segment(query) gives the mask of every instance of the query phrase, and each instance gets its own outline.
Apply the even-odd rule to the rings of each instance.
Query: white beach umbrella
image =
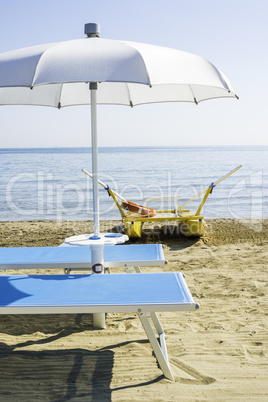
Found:
[[[99,24],[85,24],[85,31],[87,38],[64,42],[41,45],[8,52],[0,55],[0,105],[35,105],[50,106],[60,108],[74,105],[91,104],[92,171],[93,175],[93,202],[94,236],[99,237],[99,211],[98,188],[97,148],[97,127],[96,104],[113,104],[134,106],[145,103],[164,102],[192,102],[197,103],[201,101],[214,98],[237,97],[228,79],[213,65],[202,57],[174,49],[132,42],[112,40],[99,38]]]

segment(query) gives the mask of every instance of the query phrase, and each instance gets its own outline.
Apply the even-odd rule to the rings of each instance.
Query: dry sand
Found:
[[[175,378],[175,384],[166,380],[158,366],[138,318],[130,314],[108,314],[107,319],[107,329],[93,331],[91,315],[81,314],[77,315],[1,316],[0,325],[0,401],[130,401],[268,401],[268,332],[267,328],[268,308],[267,288],[268,284],[267,271],[268,220],[240,221],[224,219],[208,221],[208,230],[202,239],[188,239],[178,236],[165,235],[165,228],[147,229],[145,242],[157,241],[165,244],[165,257],[170,261],[164,268],[149,268],[142,271],[183,271],[195,301],[200,303],[200,308],[197,312],[182,313],[160,313],[160,318],[166,333],[169,358]],[[67,236],[89,232],[92,228],[88,222],[9,222],[0,224],[0,247],[27,246],[58,246]],[[104,230],[116,229],[120,222],[102,222]]]

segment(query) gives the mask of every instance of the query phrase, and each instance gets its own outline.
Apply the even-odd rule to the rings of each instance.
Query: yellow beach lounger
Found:
[[[142,238],[142,227],[145,222],[177,222],[178,224],[180,233],[186,236],[203,236],[206,225],[204,219],[205,218],[201,215],[201,211],[208,197],[212,192],[215,186],[228,177],[240,169],[242,166],[240,165],[215,182],[212,182],[210,186],[189,200],[178,206],[178,201],[181,197],[156,197],[146,198],[147,206],[139,205],[125,199],[99,180],[99,184],[102,185],[113,199],[121,214],[125,232],[129,237],[136,238]],[[155,210],[149,207],[149,203],[154,202],[155,201],[174,201],[174,209],[168,210]],[[201,196],[204,195],[195,213],[194,213],[184,207]],[[83,169],[83,172],[92,178],[90,173]]]

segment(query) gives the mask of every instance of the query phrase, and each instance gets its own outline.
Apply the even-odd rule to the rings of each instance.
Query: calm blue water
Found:
[[[99,148],[99,179],[127,199],[139,203],[144,203],[143,198],[154,196],[180,196],[183,202],[199,193],[215,181],[242,163],[243,168],[217,186],[209,197],[202,212],[206,218],[268,218],[268,146],[264,147],[192,147],[158,148]],[[55,220],[81,220],[92,219],[91,180],[82,172],[82,168],[91,172],[91,152],[89,148],[57,148],[53,149],[0,149],[0,221]],[[108,197],[107,193],[100,185],[100,207],[101,219],[120,219],[120,215],[111,197]],[[201,200],[199,199],[188,206],[192,211],[196,210]],[[164,203],[151,205],[157,208],[172,207]]]

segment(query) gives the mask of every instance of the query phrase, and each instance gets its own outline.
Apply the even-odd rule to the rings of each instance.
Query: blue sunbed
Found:
[[[32,268],[37,269],[42,269],[46,268],[53,269],[63,268],[67,270],[74,269],[87,269],[91,268],[91,254],[90,247],[85,246],[81,247],[26,247],[0,248],[0,269],[28,269]],[[144,245],[131,245],[109,246],[104,246],[104,266],[109,268],[120,267],[131,267],[150,266],[163,265],[167,262],[164,257],[162,244],[146,244]]]
[[[182,273],[148,273],[140,275],[127,275],[123,274],[105,275],[0,275],[0,314],[20,314],[87,313],[130,312],[137,312],[157,358],[160,366],[166,378],[174,381],[169,365],[166,348],[164,332],[156,314],[159,311],[194,311],[198,306],[193,300]],[[159,342],[158,340],[148,318],[151,318],[159,337]]]

